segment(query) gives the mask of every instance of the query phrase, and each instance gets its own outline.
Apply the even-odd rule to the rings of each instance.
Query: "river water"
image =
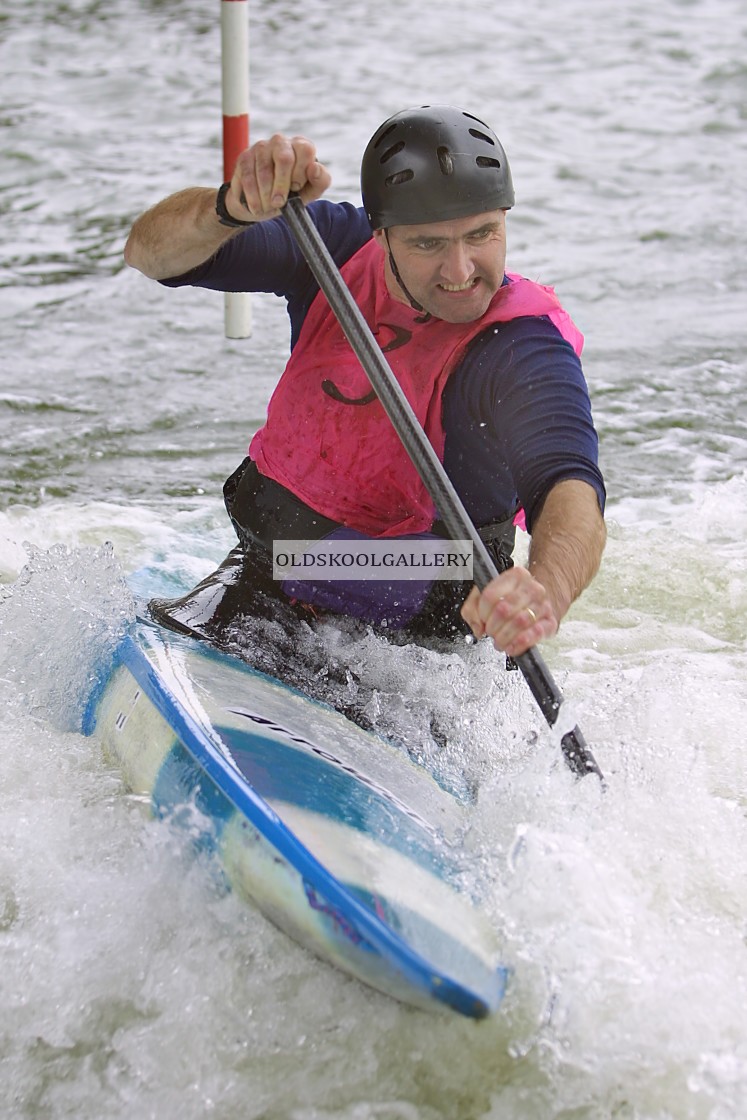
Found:
[[[555,287],[587,336],[585,356],[609,490],[609,543],[602,572],[543,652],[609,782],[572,781],[518,674],[507,676],[485,646],[442,659],[327,635],[337,654],[355,665],[423,764],[466,782],[475,796],[470,857],[514,973],[502,1013],[482,1024],[419,1013],[376,994],[314,960],[233,895],[226,895],[165,824],[153,823],[76,721],[97,662],[133,611],[124,576],[147,564],[188,582],[204,574],[232,543],[219,492],[259,422],[288,347],[284,312],[271,297],[255,297],[251,340],[224,340],[220,295],[163,289],[122,266],[121,250],[132,218],[169,191],[221,180],[218,5],[191,0],[50,0],[34,5],[5,0],[0,17],[2,251],[0,265],[0,695],[3,705],[0,836],[0,1065],[4,1116],[32,1120],[168,1117],[273,1120],[734,1120],[747,1115],[747,236],[743,214],[747,156],[747,15],[742,0],[692,0],[479,4],[259,0],[251,14],[252,133],[280,130],[311,135],[335,177],[330,197],[357,199],[357,167],[365,141],[381,119],[407,104],[452,101],[488,118],[506,144],[518,195],[509,223],[509,267]],[[425,731],[424,712],[449,742],[440,754]]]

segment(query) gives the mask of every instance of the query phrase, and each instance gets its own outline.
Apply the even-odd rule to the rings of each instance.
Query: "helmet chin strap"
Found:
[[[424,307],[413,297],[407,288],[401,276],[395,260],[393,254],[389,238],[388,229],[384,228],[384,234],[387,244],[389,264],[394,277],[413,309],[424,314],[421,321],[426,321],[431,317],[430,313],[425,311]]]

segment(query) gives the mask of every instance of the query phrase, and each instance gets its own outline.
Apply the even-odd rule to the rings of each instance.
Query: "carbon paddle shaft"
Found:
[[[483,589],[498,573],[493,561],[394,375],[301,199],[291,194],[284,210],[284,216],[297,241],[308,264],[395,429],[434,502],[443,521],[454,539],[469,539],[473,546],[473,579],[478,588]],[[515,659],[548,724],[552,727],[557,721],[563,698],[536,646]],[[572,771],[579,775],[594,773],[603,778],[579,728],[562,735],[561,746],[566,761]]]

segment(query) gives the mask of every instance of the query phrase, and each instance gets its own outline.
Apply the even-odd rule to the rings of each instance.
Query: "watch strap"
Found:
[[[225,201],[225,197],[232,184],[229,182],[224,182],[218,190],[216,200],[215,211],[221,224],[230,227],[245,227],[256,223],[252,221],[244,221],[236,219],[231,215],[227,209]]]

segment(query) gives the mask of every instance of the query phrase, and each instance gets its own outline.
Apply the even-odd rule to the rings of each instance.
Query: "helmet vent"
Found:
[[[476,159],[477,166],[483,168],[493,168],[500,169],[501,165],[500,161],[494,158],[483,156],[478,156]]]
[[[380,157],[380,163],[384,164],[400,152],[405,146],[405,141],[399,141],[386,150]]]
[[[414,178],[414,172],[410,169],[405,169],[407,170],[400,171],[386,178],[385,183],[387,187],[396,186],[408,182]]]
[[[393,123],[380,134],[376,139],[374,143],[374,147],[377,148],[390,136],[392,132],[396,130],[398,126],[396,122]]]
[[[453,174],[454,170],[454,163],[450,152],[448,148],[444,146],[437,147],[437,156],[440,168],[442,174],[447,175]]]
[[[469,133],[471,136],[492,146],[495,146],[493,139],[485,133],[476,129],[470,128]]]

